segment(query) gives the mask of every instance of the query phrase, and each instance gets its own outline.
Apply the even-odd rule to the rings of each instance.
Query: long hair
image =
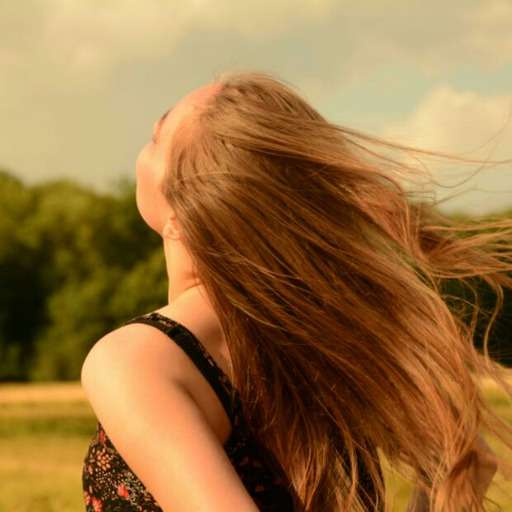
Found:
[[[381,510],[387,501],[376,449],[400,472],[409,469],[428,497],[432,511],[481,510],[471,476],[475,470],[477,438],[482,427],[504,431],[497,418],[483,400],[478,382],[482,374],[500,378],[500,367],[473,347],[474,314],[469,318],[456,308],[449,309],[442,290],[445,280],[482,277],[501,296],[502,286],[511,286],[511,224],[458,226],[421,202],[413,202],[396,177],[407,168],[389,156],[387,150],[397,147],[330,123],[288,87],[265,74],[241,73],[224,77],[219,90],[195,114],[180,125],[171,142],[164,193],[175,210],[186,243],[219,318],[232,359],[234,385],[241,398],[247,422],[271,466],[287,482],[295,500],[295,510],[312,512]]]

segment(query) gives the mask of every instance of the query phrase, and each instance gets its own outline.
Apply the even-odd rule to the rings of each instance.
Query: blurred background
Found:
[[[225,0],[0,0],[0,383],[0,474],[9,491],[0,493],[0,511],[74,511],[83,507],[79,482],[82,460],[95,420],[76,382],[86,353],[98,338],[130,318],[161,306],[166,300],[165,272],[159,239],[140,220],[134,204],[134,165],[137,152],[150,138],[154,121],[185,94],[231,69],[268,71],[291,84],[328,119],[342,125],[400,143],[476,159],[501,161],[512,158],[512,3],[507,0],[265,0],[245,2]],[[443,212],[456,217],[512,217],[512,165],[488,165],[475,174],[479,164],[450,168],[441,162],[430,162],[432,174],[444,185],[435,188],[438,200],[454,196],[438,206]],[[491,337],[491,355],[505,364],[512,365],[512,302],[509,294]],[[407,484],[398,483],[396,510],[405,510]],[[493,308],[493,295],[479,282],[483,310]],[[512,510],[512,503],[498,488],[493,496],[504,510]],[[490,392],[505,417],[511,418],[511,407]],[[463,297],[468,292],[453,285],[450,292]],[[481,331],[475,342],[481,346]]]

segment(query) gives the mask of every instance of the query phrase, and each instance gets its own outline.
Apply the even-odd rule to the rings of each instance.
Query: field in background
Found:
[[[79,384],[60,384],[0,385],[0,480],[2,490],[0,494],[0,512],[73,512],[84,510],[81,486],[82,461],[96,425],[96,421]],[[488,496],[498,504],[503,512],[512,512],[512,482],[504,483],[502,478],[497,478],[496,482]],[[500,391],[490,386],[486,393],[490,401],[503,418],[512,423],[512,405]],[[397,512],[405,511],[409,486],[397,477],[395,486],[396,500],[393,510]],[[501,510],[491,506],[488,510]],[[491,438],[490,445],[496,446]]]
[[[0,385],[0,479],[2,490],[0,494],[0,512],[76,512],[84,509],[81,480],[82,461],[95,427],[96,421],[79,385],[66,383],[45,385]]]

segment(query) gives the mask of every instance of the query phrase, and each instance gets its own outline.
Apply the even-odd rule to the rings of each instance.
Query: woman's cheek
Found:
[[[147,151],[145,147],[138,156],[136,166],[137,181],[136,186],[136,203],[141,216],[148,226],[161,234],[162,230],[170,211],[169,206],[161,191],[161,184],[162,174],[159,170],[157,165],[149,159]]]

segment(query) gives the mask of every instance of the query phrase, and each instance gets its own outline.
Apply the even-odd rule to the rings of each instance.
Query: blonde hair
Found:
[[[183,123],[173,137],[164,192],[176,212],[187,245],[220,320],[232,360],[235,387],[241,397],[247,421],[271,466],[289,485],[297,511],[378,510],[386,505],[385,491],[376,450],[380,450],[394,468],[412,468],[415,480],[428,494],[432,511],[482,510],[471,475],[476,463],[476,441],[483,426],[497,432],[504,426],[484,402],[478,383],[483,374],[500,380],[500,367],[473,348],[474,320],[447,304],[441,288],[445,280],[481,277],[501,296],[501,286],[512,286],[512,279],[505,274],[512,269],[511,222],[465,226],[448,220],[423,203],[413,203],[395,176],[408,169],[386,153],[393,145],[329,123],[288,87],[267,75],[241,72],[223,78],[221,87],[191,121]],[[501,439],[510,444],[510,426]]]

